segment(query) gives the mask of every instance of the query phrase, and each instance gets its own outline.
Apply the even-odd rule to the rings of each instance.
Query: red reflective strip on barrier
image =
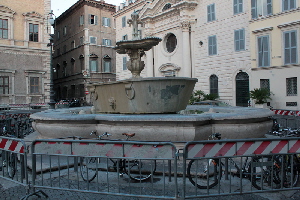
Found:
[[[4,149],[5,146],[7,141],[9,140],[7,139],[2,139],[0,144],[0,148]]]
[[[244,155],[247,150],[255,143],[253,142],[245,142],[237,151],[235,155]]]
[[[269,141],[263,141],[260,145],[253,153],[256,154],[262,154],[264,150],[268,147],[271,142]]]
[[[215,143],[207,143],[209,144],[205,144],[203,147],[194,157],[203,157],[217,144]]]
[[[18,144],[18,142],[16,141],[12,141],[8,149],[8,150],[12,151],[16,150],[15,149]]]
[[[124,145],[122,144],[114,144],[115,147],[122,147]]]
[[[297,152],[300,148],[300,140],[299,140],[289,149],[289,153],[293,153]]]
[[[96,143],[96,145],[106,146],[105,145],[104,143]]]
[[[62,144],[71,145],[73,144],[70,142],[65,142]]]
[[[232,146],[236,144],[235,142],[229,142],[225,143],[225,144],[215,155],[215,157],[219,156],[223,156],[227,154],[226,153],[230,150]]]
[[[279,145],[275,145],[277,146],[270,152],[275,153],[280,153],[280,152],[287,143],[288,145],[288,141],[284,140],[285,141],[281,141],[277,144]]]
[[[79,145],[88,145],[90,143],[81,143],[83,142],[79,143]]]
[[[48,142],[48,144],[56,144],[58,142]]]
[[[24,153],[24,146],[22,145],[21,149],[19,151],[20,153]]]
[[[43,142],[35,142],[35,146],[37,144],[41,144]]]

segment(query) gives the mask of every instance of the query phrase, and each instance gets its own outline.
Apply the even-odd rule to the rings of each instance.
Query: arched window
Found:
[[[104,72],[111,72],[111,57],[107,55],[106,54],[103,58],[103,68]]]
[[[169,3],[165,4],[165,5],[162,10],[163,11],[167,10],[167,9],[171,8],[171,4]]]
[[[214,74],[210,76],[210,94],[214,94],[218,95],[218,77]]]

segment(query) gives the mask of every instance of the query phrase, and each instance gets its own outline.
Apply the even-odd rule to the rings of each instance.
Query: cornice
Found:
[[[16,12],[10,8],[6,6],[0,5],[0,12],[7,13],[14,15]]]
[[[282,12],[277,13],[270,15],[259,17],[255,19],[250,20],[249,23],[253,23],[266,20],[269,19],[275,18],[282,15],[287,15],[292,13],[296,13],[300,11],[300,7],[290,10]]]
[[[294,22],[290,22],[278,25],[277,27],[280,28],[284,28],[285,27],[299,25],[300,23],[300,21],[292,21]]]
[[[131,12],[129,11],[135,10],[135,8],[139,7],[144,4],[146,5],[148,2],[145,1],[147,0],[140,0],[128,5],[129,6],[126,6],[122,9],[116,12],[113,16],[114,17],[118,17],[125,14],[126,13]]]
[[[250,70],[255,71],[266,70],[279,69],[283,69],[296,67],[300,67],[300,64],[291,64],[289,65],[275,66],[267,67],[263,67],[253,68]]]
[[[273,27],[267,27],[265,28],[254,30],[251,32],[256,33],[268,31],[272,31],[273,29]]]

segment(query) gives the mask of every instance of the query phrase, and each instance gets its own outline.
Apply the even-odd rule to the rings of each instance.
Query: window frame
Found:
[[[89,25],[98,25],[98,16],[97,15],[89,14]]]
[[[93,36],[88,37],[90,38],[90,41],[89,41],[91,45],[97,45],[97,37]],[[94,40],[96,42],[91,42]]]
[[[215,4],[215,3],[208,5],[207,8],[207,22],[211,22],[216,20]]]
[[[210,94],[214,94],[219,95],[218,84],[218,76],[214,74],[212,74],[209,78]]]
[[[90,72],[98,72],[98,59],[92,58],[94,59],[90,59],[90,67],[89,65]],[[94,62],[95,66],[93,66],[93,64]]]
[[[258,7],[258,3],[257,1],[259,0],[251,0],[251,18],[253,19],[257,19],[259,17],[271,15],[273,14],[273,0],[264,0],[267,1],[266,4],[267,5],[263,4],[265,2],[261,2],[260,7]],[[258,13],[258,9],[261,9],[262,11],[261,15],[259,14]],[[263,10],[266,10],[267,12],[265,15],[263,12]]]
[[[122,19],[122,28],[126,27],[126,16],[123,16]]]
[[[234,30],[234,45],[235,51],[244,51],[245,49],[245,30],[243,27],[242,29]],[[241,33],[243,34],[241,37]],[[238,39],[237,37],[238,35]]]
[[[298,64],[298,40],[297,42],[298,36],[298,31],[296,30],[291,30],[287,31],[284,31],[283,34],[283,54],[284,60],[283,58],[284,65],[293,64]],[[295,33],[294,39],[295,37],[294,46],[291,45],[292,41],[291,42],[292,37],[292,33]],[[286,34],[289,34],[289,47],[287,47],[286,38]],[[287,51],[289,51],[289,62],[287,62]],[[295,60],[293,63],[292,58],[294,54],[295,58]],[[294,49],[294,53],[292,56],[292,52]]]
[[[208,54],[209,56],[216,55],[217,55],[217,39],[216,35],[212,35],[214,36],[209,36],[208,39]]]
[[[1,95],[5,95],[9,94],[9,78],[11,77],[7,76],[0,76],[0,88],[3,90],[0,90],[1,91],[2,91],[0,94]],[[6,81],[7,79],[7,85],[6,83],[5,79]],[[2,82],[1,80],[2,78]]]
[[[258,67],[270,67],[271,63],[271,55],[270,40],[270,36],[268,35],[257,36],[257,55]],[[265,39],[266,39],[267,43],[268,51],[266,51],[262,48],[260,52],[260,46],[262,46]],[[259,43],[259,40],[262,39],[262,44]],[[267,55],[267,63],[263,62],[266,61],[265,58]]]
[[[286,95],[289,96],[298,96],[297,91],[298,90],[297,85],[297,77],[289,77],[291,78],[286,78]],[[291,88],[293,89],[288,89]]]
[[[32,76],[29,79],[29,90],[30,94],[40,94],[40,77]]]
[[[79,19],[79,23],[80,27],[82,25],[84,25],[84,15],[80,15]]]
[[[40,25],[36,23],[29,23],[29,25],[28,23],[29,27],[28,31],[29,35],[28,41],[33,42],[39,42],[39,29]]]
[[[238,14],[243,13],[243,0],[233,0],[233,11],[234,15]]]
[[[112,41],[109,39],[107,39],[103,38],[102,41],[102,45],[107,46],[112,46]]]
[[[0,19],[0,38],[3,39],[8,39],[9,37],[9,28],[8,30],[9,24],[9,20],[7,19]],[[3,22],[6,21],[6,26],[8,27],[4,28],[3,26]],[[5,31],[6,33],[6,37],[3,37],[4,33]]]
[[[296,8],[297,6],[296,7],[297,4],[296,0],[282,0],[282,11],[285,12],[283,11],[288,11]],[[285,6],[285,2],[287,2],[288,3],[287,8]],[[291,5],[291,4],[293,1],[294,5]]]
[[[107,27],[111,27],[111,19],[107,17],[102,17],[102,26]]]
[[[127,58],[125,55],[122,59],[123,71],[128,70],[127,65]]]
[[[108,73],[112,72],[111,71],[111,59],[103,59],[103,72]]]

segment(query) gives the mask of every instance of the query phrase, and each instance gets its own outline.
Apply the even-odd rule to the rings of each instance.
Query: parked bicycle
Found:
[[[80,170],[81,176],[85,182],[86,181],[90,182],[95,179],[100,169],[100,163],[105,161],[112,163],[112,169],[122,176],[123,174],[127,174],[132,180],[140,181],[144,181],[149,179],[155,172],[156,168],[156,160],[150,160],[130,159],[115,159],[111,158],[89,157],[81,157],[80,160]],[[106,132],[101,135],[97,135],[96,130],[91,133],[92,136],[94,134],[97,138],[95,139],[101,140],[105,136],[110,136],[110,134]],[[135,136],[135,133],[123,133],[122,135],[126,136],[126,140]]]
[[[228,157],[223,159],[219,158],[207,159],[206,158],[194,159],[189,162],[187,169],[187,176],[192,184],[200,189],[210,189],[217,185],[221,179],[223,173],[226,169],[232,176],[236,176],[240,178],[245,178],[249,179],[254,187],[259,190],[270,188],[274,188],[278,187],[282,183],[284,183],[284,187],[288,187],[295,186],[297,183],[299,174],[298,167],[289,167],[291,161],[286,161],[284,157],[276,156],[254,156],[252,157],[240,157],[240,162],[242,163],[237,163],[235,159]],[[213,133],[208,139],[221,139],[221,134],[217,133]],[[226,166],[223,161],[225,159],[228,161],[225,160]]]

